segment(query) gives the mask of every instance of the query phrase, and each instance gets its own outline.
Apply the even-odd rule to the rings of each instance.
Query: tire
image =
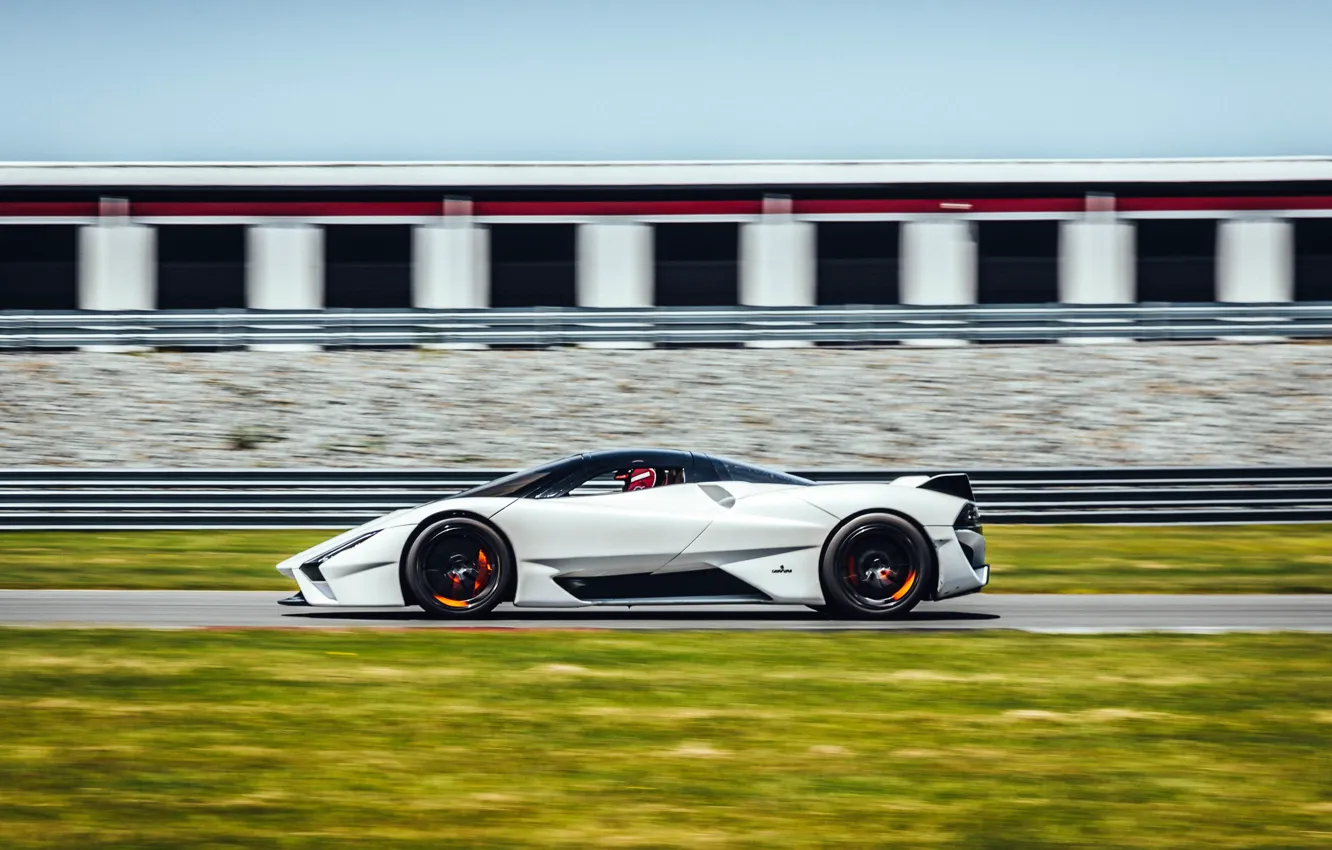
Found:
[[[509,598],[516,579],[515,561],[506,542],[490,525],[469,517],[451,517],[431,523],[413,541],[405,561],[405,578],[417,602],[428,615],[439,618],[460,618],[479,617],[489,613],[502,599]]]
[[[846,618],[891,619],[903,617],[928,595],[933,576],[933,562],[927,538],[910,522],[899,516],[883,513],[871,513],[854,518],[835,531],[825,548],[820,568],[820,581],[830,613]]]

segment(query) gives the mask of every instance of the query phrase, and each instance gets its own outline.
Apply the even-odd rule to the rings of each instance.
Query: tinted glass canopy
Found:
[[[576,486],[609,470],[641,467],[683,469],[685,483],[737,481],[753,483],[807,486],[813,482],[783,472],[699,453],[659,449],[627,449],[584,453],[511,474],[463,492],[459,496],[550,498],[563,496]]]

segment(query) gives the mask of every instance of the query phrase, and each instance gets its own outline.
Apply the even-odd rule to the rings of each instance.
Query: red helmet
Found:
[[[625,480],[624,492],[654,488],[657,483],[657,471],[651,468],[633,468],[616,475],[617,480]]]

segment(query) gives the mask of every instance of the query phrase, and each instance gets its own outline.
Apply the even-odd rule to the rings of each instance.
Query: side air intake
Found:
[[[554,579],[555,583],[575,597],[588,602],[672,600],[757,601],[769,601],[770,597],[755,587],[727,572],[717,568],[703,568],[694,570],[666,573],[645,573],[622,575],[585,577],[579,576],[561,576]]]

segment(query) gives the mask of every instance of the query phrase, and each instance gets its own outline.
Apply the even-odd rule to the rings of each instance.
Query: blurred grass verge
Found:
[[[994,577],[988,592],[1137,593],[1332,593],[1332,524],[1258,526],[986,526]],[[273,568],[278,561],[332,536],[335,531],[228,531],[121,532],[53,531],[0,533],[0,588],[237,589],[287,590],[289,585]]]
[[[76,631],[0,630],[0,833],[6,848],[127,847],[624,847],[815,848],[916,847],[1041,848],[1324,847],[1332,833],[1332,637],[1321,635],[1111,636],[727,633],[365,633]]]

